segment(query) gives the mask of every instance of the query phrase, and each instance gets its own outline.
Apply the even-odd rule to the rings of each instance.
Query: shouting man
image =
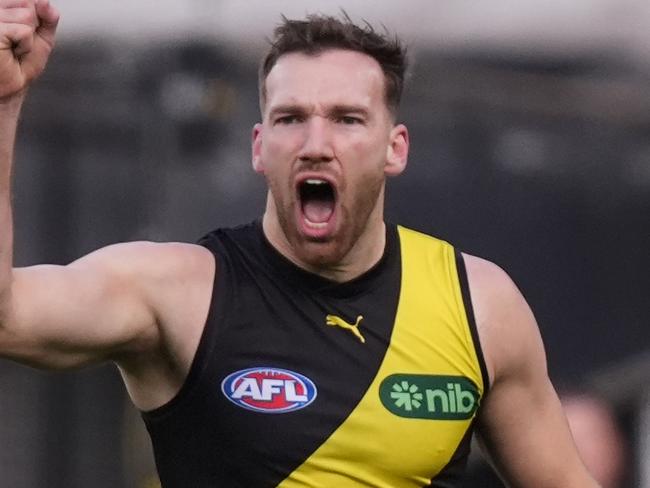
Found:
[[[262,219],[236,228],[215,230],[195,244],[136,242],[107,246],[64,266],[43,265],[13,269],[10,179],[17,120],[28,86],[43,70],[54,43],[58,14],[47,0],[0,0],[0,355],[41,368],[74,368],[102,361],[116,362],[133,403],[140,409],[151,437],[161,482],[165,488],[262,487],[458,487],[474,428],[501,475],[513,486],[540,488],[596,487],[578,458],[559,402],[547,375],[544,351],[535,321],[520,292],[500,268],[482,259],[463,254],[444,241],[383,221],[385,180],[404,171],[409,148],[408,128],[396,121],[406,62],[401,42],[344,19],[320,16],[282,22],[259,72],[261,120],[252,131],[252,166],[268,182],[268,197]]]

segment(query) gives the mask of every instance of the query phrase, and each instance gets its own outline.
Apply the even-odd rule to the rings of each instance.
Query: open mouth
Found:
[[[325,228],[334,213],[335,205],[335,192],[333,187],[327,180],[316,178],[309,178],[299,183],[298,190],[303,215],[306,224],[314,228]]]

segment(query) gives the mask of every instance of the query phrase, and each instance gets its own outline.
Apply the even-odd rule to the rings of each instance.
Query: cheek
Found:
[[[364,159],[375,161],[378,164],[383,164],[386,158],[386,153],[388,145],[388,138],[384,131],[377,127],[373,127],[364,132],[361,132],[348,140],[346,146],[349,150],[355,153],[359,157],[364,157]]]
[[[378,142],[370,142],[365,140],[363,141],[356,141],[348,146],[345,150],[341,152],[341,161],[347,161],[349,166],[348,170],[351,176],[355,175],[361,178],[370,178],[372,179],[383,178],[384,169],[386,162],[386,151],[385,146]]]
[[[266,181],[269,188],[277,198],[282,198],[287,191],[287,187],[291,179],[291,169],[292,167],[290,154],[284,144],[269,140],[265,144],[262,148],[261,153],[261,160],[265,163],[263,164],[264,170],[262,173]]]
[[[267,130],[266,135],[267,136],[264,140],[264,144],[268,151],[274,151],[284,153],[296,151],[299,146],[302,139],[302,131],[296,126],[286,126],[284,127],[274,127]]]
[[[273,134],[265,139],[261,147],[260,152],[261,158],[267,171],[273,168],[284,167],[290,167],[293,160],[298,150],[299,145],[296,137],[289,134]]]

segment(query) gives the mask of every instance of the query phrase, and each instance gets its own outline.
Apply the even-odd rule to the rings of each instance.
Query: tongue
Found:
[[[313,223],[325,223],[329,220],[333,213],[334,208],[333,206],[333,202],[329,201],[313,199],[303,203],[303,211],[306,218]]]

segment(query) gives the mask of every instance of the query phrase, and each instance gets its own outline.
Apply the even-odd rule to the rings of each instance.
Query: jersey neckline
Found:
[[[253,222],[254,228],[259,237],[260,250],[264,259],[278,272],[280,276],[292,286],[313,293],[337,297],[347,297],[357,295],[373,287],[376,282],[381,279],[385,270],[397,264],[399,252],[398,250],[399,242],[397,226],[390,223],[385,224],[386,232],[385,247],[381,258],[368,270],[353,279],[343,282],[338,282],[324,277],[300,267],[280,253],[269,241],[263,231],[262,222],[259,218]]]

